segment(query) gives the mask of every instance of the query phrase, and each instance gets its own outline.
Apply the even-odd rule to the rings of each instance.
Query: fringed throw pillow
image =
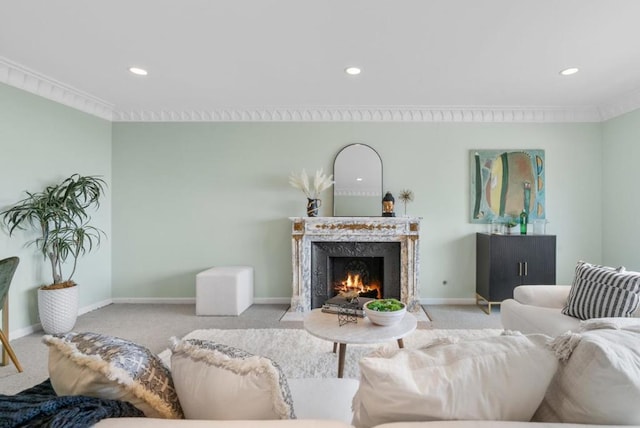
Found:
[[[563,314],[575,317],[584,320],[593,318],[614,317],[629,317],[637,310],[640,303],[640,272],[626,271],[624,267],[615,268],[595,265],[581,261],[576,266],[574,279],[566,305],[562,310]]]
[[[232,420],[295,419],[292,398],[287,381],[280,367],[271,359],[251,354],[242,350],[209,341],[193,339],[179,340],[173,338],[171,348],[172,352],[171,361],[172,373],[178,395],[183,406],[186,419]]]
[[[108,399],[127,401],[143,412],[148,417],[177,419],[183,417],[182,411],[170,372],[156,355],[144,347],[120,338],[94,333],[72,333],[44,336],[42,341],[49,346],[49,374],[53,388],[58,395],[82,395]]]

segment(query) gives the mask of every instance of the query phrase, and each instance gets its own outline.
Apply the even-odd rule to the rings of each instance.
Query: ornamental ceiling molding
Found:
[[[48,77],[9,60],[0,56],[0,82],[29,92],[92,115],[111,121],[113,118],[113,105],[105,101]]]
[[[118,122],[460,122],[483,123],[525,123],[556,122],[598,122],[602,120],[599,111],[595,108],[582,108],[578,109],[549,107],[498,107],[458,106],[427,107],[411,106],[354,106],[350,107],[332,106],[310,107],[233,108],[208,111],[152,111],[114,112],[113,121]]]
[[[618,97],[599,107],[600,114],[602,118],[602,121],[606,121],[637,109],[640,108],[640,90],[638,90],[622,96]]]
[[[427,122],[476,123],[555,123],[602,122],[640,108],[640,90],[615,99],[603,106],[583,107],[464,106],[322,106],[308,107],[302,106],[278,107],[225,108],[203,111],[116,111],[113,104],[65,84],[0,56],[0,82],[43,97],[95,116],[114,122]]]

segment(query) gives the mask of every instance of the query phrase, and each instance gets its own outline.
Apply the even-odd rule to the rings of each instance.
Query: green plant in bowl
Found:
[[[390,298],[386,299],[381,299],[372,301],[367,305],[369,309],[380,312],[391,312],[401,310],[404,308],[404,304],[398,300],[394,298]]]
[[[373,300],[366,303],[363,308],[367,318],[374,324],[384,326],[388,326],[396,324],[402,320],[406,313],[406,305],[398,300],[393,298],[389,298],[385,299]]]

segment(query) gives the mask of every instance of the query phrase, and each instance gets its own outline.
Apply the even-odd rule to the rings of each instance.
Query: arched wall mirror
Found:
[[[378,153],[368,145],[362,144],[352,144],[344,147],[336,156],[334,163],[334,197],[333,202],[334,216],[381,216],[382,184],[382,162]]]

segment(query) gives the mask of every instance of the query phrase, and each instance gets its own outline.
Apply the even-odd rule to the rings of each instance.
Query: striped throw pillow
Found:
[[[565,306],[562,310],[563,314],[575,317],[583,320],[592,318],[613,317],[629,317],[636,311],[640,302],[640,272],[626,271],[624,267],[615,268],[596,265],[580,261],[576,267],[574,280]]]

